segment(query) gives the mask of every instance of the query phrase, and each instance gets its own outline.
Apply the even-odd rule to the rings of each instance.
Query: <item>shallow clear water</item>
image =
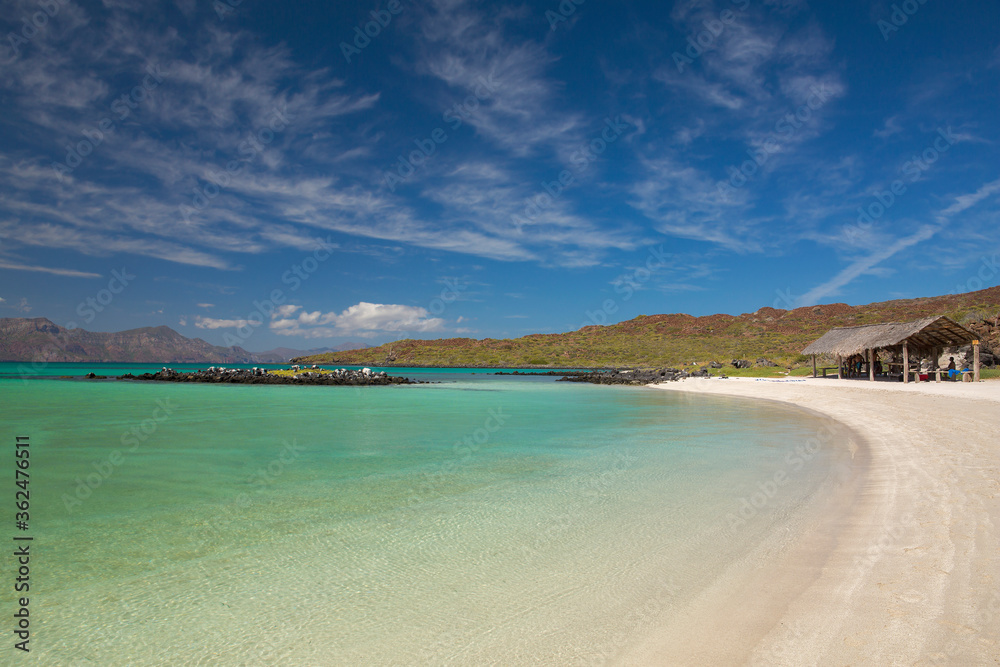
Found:
[[[804,464],[791,450],[817,434],[818,422],[804,413],[770,404],[624,388],[483,376],[434,385],[375,387],[236,386],[0,379],[3,424],[0,478],[12,479],[14,435],[31,436],[32,660],[44,664],[340,664],[600,663],[657,626],[802,504],[831,472],[836,448],[826,447]],[[764,497],[776,470],[787,472],[787,481]],[[2,560],[4,581],[12,577],[10,558]],[[13,603],[9,594],[0,601],[5,616]],[[748,512],[743,500],[761,500]]]

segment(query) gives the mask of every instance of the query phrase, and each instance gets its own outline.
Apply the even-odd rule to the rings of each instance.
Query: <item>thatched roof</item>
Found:
[[[911,322],[881,324],[850,327],[834,328],[803,350],[803,354],[828,354],[846,356],[857,354],[869,349],[891,348],[900,345],[906,340],[912,348],[927,348],[965,345],[976,339],[975,334],[947,317],[930,317]]]

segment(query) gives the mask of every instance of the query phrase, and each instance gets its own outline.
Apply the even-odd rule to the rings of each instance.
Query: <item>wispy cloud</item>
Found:
[[[938,228],[931,226],[923,226],[916,234],[899,240],[887,247],[868,256],[859,259],[849,265],[832,278],[807,292],[797,299],[797,306],[813,305],[838,291],[862,275],[871,274],[878,265],[892,257],[901,251],[931,238],[937,233]]]
[[[893,115],[886,119],[882,128],[875,130],[873,134],[876,137],[884,139],[902,132],[903,131],[903,127],[900,123],[898,115]]]
[[[462,100],[486,80],[496,80],[498,88],[467,120],[477,131],[510,153],[522,156],[536,154],[539,150],[564,148],[575,139],[582,139],[583,119],[577,111],[555,113],[557,82],[546,75],[546,68],[557,60],[541,44],[522,39],[514,39],[505,34],[504,25],[524,17],[520,12],[493,12],[477,4],[460,0],[435,0],[425,5],[420,23],[420,39],[417,46],[419,55],[415,67],[418,72],[432,76],[448,86],[439,96],[443,108],[451,107],[457,92]]]
[[[54,268],[50,267],[27,265],[9,262],[0,259],[0,268],[14,270],[47,273],[60,276],[80,278],[101,278],[100,274],[85,272],[69,269]]]
[[[928,240],[946,228],[955,216],[964,212],[992,196],[1000,194],[1000,178],[985,184],[972,193],[956,196],[952,204],[933,215],[936,224],[924,224],[915,234],[898,240],[879,251],[854,261],[829,280],[814,288],[797,299],[798,306],[811,305],[833,294],[863,275],[878,275],[878,266],[900,252],[906,249]]]
[[[938,215],[938,221],[944,223],[956,214],[966,211],[984,200],[996,194],[1000,193],[1000,178],[980,187],[976,192],[969,194],[956,197],[954,203],[941,211]]]
[[[761,7],[748,3],[696,59],[679,67],[673,56],[654,72],[653,80],[685,100],[685,106],[672,113],[672,121],[683,123],[681,134],[647,141],[641,151],[642,168],[630,189],[630,204],[650,220],[663,234],[707,242],[743,252],[760,252],[776,238],[772,216],[754,214],[761,195],[756,186],[784,166],[784,174],[801,160],[806,145],[832,126],[825,118],[833,102],[845,96],[848,87],[832,58],[832,42],[814,22],[803,22],[795,16],[805,8],[795,3]],[[691,36],[706,31],[706,22],[718,23],[722,10],[736,10],[727,3],[678,2],[671,14],[677,26]],[[726,187],[734,170],[742,172],[736,187]],[[718,158],[730,154],[721,169]],[[647,125],[656,126],[656,119],[649,118]]]

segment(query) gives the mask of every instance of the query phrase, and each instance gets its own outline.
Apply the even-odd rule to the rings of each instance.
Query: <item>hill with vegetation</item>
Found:
[[[788,310],[767,307],[737,316],[721,314],[698,317],[685,314],[646,315],[612,325],[584,327],[576,331],[556,334],[534,334],[514,339],[473,339],[403,340],[369,348],[302,357],[292,360],[300,363],[389,366],[555,367],[560,368],[624,367],[657,368],[666,366],[701,365],[714,361],[726,364],[738,359],[796,369],[810,361],[800,351],[831,328],[906,321],[937,315],[947,316],[980,334],[985,352],[1000,351],[1000,286],[974,292],[926,298],[905,299],[855,306],[840,303],[804,307]]]

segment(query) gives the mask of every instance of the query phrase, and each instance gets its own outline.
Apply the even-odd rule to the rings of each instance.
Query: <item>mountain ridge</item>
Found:
[[[949,316],[981,336],[984,353],[1000,352],[1000,286],[973,292],[879,302],[857,306],[840,303],[806,306],[788,310],[766,306],[742,315],[715,314],[698,317],[683,313],[641,316],[611,325],[589,325],[568,333],[532,334],[513,339],[467,339],[405,340],[360,350],[306,356],[292,360],[299,363],[394,366],[572,367],[662,367],[743,359],[788,367],[801,366],[807,362],[800,351],[831,328],[910,320],[933,315]]]
[[[610,325],[587,325],[575,331],[552,334],[536,333],[513,339],[482,339],[460,338],[398,341],[377,346],[343,350],[318,348],[302,351],[287,347],[254,354],[240,347],[217,347],[199,338],[188,338],[165,325],[135,328],[119,332],[91,332],[81,329],[68,330],[45,318],[0,318],[0,361],[74,362],[237,363],[283,363],[290,360],[301,363],[394,366],[560,367],[631,366],[654,367],[736,359],[762,360],[788,367],[806,363],[800,352],[808,344],[833,327],[911,320],[932,315],[947,315],[980,335],[986,355],[1000,354],[1000,286],[968,293],[887,301],[855,306],[842,303],[808,306],[787,310],[765,306],[751,313],[696,316],[683,313],[645,315]]]
[[[257,361],[253,354],[242,348],[214,346],[199,338],[187,338],[165,325],[138,328],[117,332],[92,332],[82,329],[66,329],[41,316],[41,318],[0,318],[0,360],[20,362],[146,362],[167,363],[253,363]]]
[[[166,325],[141,327],[115,332],[92,332],[82,329],[66,329],[43,317],[33,318],[0,318],[0,361],[75,362],[233,363],[285,363],[294,356],[335,352],[344,349],[363,349],[362,345],[353,343],[303,350],[281,347],[260,352],[251,352],[237,346],[229,347],[214,346],[200,338],[188,338]]]

